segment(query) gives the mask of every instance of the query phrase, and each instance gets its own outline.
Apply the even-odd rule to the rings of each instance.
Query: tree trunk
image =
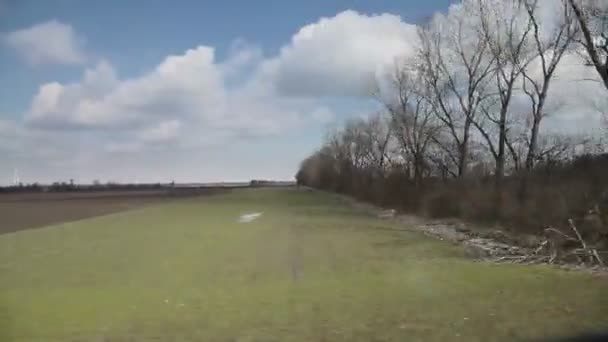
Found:
[[[503,181],[505,170],[506,141],[506,119],[507,111],[505,106],[501,112],[499,123],[499,132],[498,151],[496,157],[495,181],[494,194],[494,216],[498,219],[500,216],[502,205],[502,197]]]
[[[467,116],[463,130],[463,137],[462,141],[458,147],[459,151],[458,162],[458,177],[463,177],[466,173],[467,169],[468,157],[468,144],[470,133],[470,128],[472,124],[472,117]]]
[[[533,121],[530,133],[530,141],[526,158],[525,164],[526,172],[530,172],[534,166],[536,155],[538,142],[538,138],[541,119],[541,115],[534,115]]]
[[[506,134],[506,111],[502,111],[499,124],[499,132],[498,151],[496,161],[495,179],[496,183],[499,187],[502,183],[502,178],[503,180],[505,170]]]
[[[414,178],[415,186],[417,189],[420,185],[422,180],[423,162],[422,158],[420,155],[416,154],[414,157]]]

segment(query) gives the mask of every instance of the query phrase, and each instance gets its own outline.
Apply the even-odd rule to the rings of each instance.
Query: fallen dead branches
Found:
[[[445,239],[466,245],[468,254],[475,258],[501,263],[537,264],[575,265],[579,267],[593,267],[597,266],[602,268],[606,266],[601,256],[608,253],[608,251],[599,251],[591,246],[585,241],[571,219],[569,225],[573,233],[569,235],[558,229],[551,227],[545,228],[545,238],[539,242],[536,247],[517,246],[501,242],[492,238],[483,238],[460,231],[453,225],[443,223],[425,224],[415,226],[427,235],[441,239]]]
[[[567,234],[553,227],[549,227],[545,229],[546,239],[541,242],[532,252],[521,256],[513,257],[501,257],[495,260],[501,262],[526,263],[541,263],[558,264],[571,263],[574,261],[578,264],[584,266],[596,266],[605,267],[605,264],[600,255],[608,252],[599,251],[595,248],[589,246],[583,238],[572,219],[568,219],[568,225],[576,237]]]
[[[509,239],[509,234],[499,231],[493,231],[493,234],[480,234],[481,230],[468,227],[461,222],[448,221],[442,220],[429,221],[417,216],[399,214],[394,210],[384,210],[375,206],[358,202],[349,197],[341,195],[335,195],[340,199],[379,218],[386,219],[397,219],[409,230],[418,231],[426,235],[437,239],[450,241],[465,246],[466,254],[476,259],[500,263],[533,264],[550,264],[569,269],[581,269],[608,274],[608,270],[603,258],[608,257],[608,251],[601,251],[590,245],[583,238],[573,220],[569,220],[569,226],[574,235],[565,233],[558,229],[551,227],[544,229],[544,237],[534,236],[533,243],[521,242],[523,240]]]

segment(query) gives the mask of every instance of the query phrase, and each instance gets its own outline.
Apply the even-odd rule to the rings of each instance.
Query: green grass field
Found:
[[[375,219],[348,207],[331,196],[316,192],[277,190],[244,190],[222,195],[189,199],[46,228],[0,235],[0,341],[424,341],[475,341],[510,340],[553,336],[608,329],[608,281],[585,274],[540,267],[480,263],[465,259],[462,248],[403,230],[397,223]],[[238,223],[241,214],[263,211],[263,215],[251,223]]]

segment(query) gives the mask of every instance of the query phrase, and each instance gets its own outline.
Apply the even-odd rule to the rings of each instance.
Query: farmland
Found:
[[[245,189],[207,196],[147,196],[35,201],[5,201],[0,204],[2,217],[13,215],[8,221],[3,219],[0,240],[0,341],[379,341],[497,341],[567,335],[608,329],[608,281],[585,273],[559,270],[542,266],[499,265],[469,261],[461,247],[425,237],[392,220],[381,220],[352,208],[331,195],[318,192],[281,189]],[[241,216],[250,214],[255,219],[243,221]]]
[[[88,218],[138,208],[152,204],[167,202],[181,198],[210,194],[225,191],[219,188],[186,188],[184,189],[161,189],[109,191],[57,192],[45,193],[41,192],[29,193],[18,193],[0,194],[0,217],[3,221],[0,225],[0,234],[27,229],[42,227],[52,224]]]

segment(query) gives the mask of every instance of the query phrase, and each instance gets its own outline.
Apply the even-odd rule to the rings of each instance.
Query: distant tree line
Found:
[[[98,181],[95,181],[91,184],[75,184],[72,179],[68,182],[62,181],[54,182],[51,184],[47,184],[31,183],[0,187],[0,193],[33,192],[75,192],[98,191],[132,190],[146,190],[166,188],[175,186],[173,183],[167,184],[156,183],[148,184],[140,184],[111,182],[102,183]]]
[[[287,181],[282,181],[264,180],[254,179],[249,182],[249,186],[252,187],[276,187],[289,186],[293,186],[294,184],[293,182]]]
[[[458,217],[487,222],[502,222],[517,230],[538,233],[548,225],[561,226],[573,217],[586,227],[585,234],[608,242],[608,147],[601,136],[577,136],[545,132],[542,128],[546,117],[559,108],[560,99],[549,97],[558,67],[566,55],[583,55],[587,65],[598,72],[597,88],[603,91],[608,90],[608,2],[592,0],[555,0],[557,10],[550,21],[541,11],[538,0],[464,0],[458,9],[445,16],[439,16],[418,30],[419,43],[415,55],[399,62],[385,80],[379,81],[373,96],[383,105],[383,110],[364,119],[350,119],[342,127],[329,132],[322,147],[302,162],[296,177],[299,184],[350,195],[379,204],[441,217]],[[608,91],[598,101],[608,107]]]

